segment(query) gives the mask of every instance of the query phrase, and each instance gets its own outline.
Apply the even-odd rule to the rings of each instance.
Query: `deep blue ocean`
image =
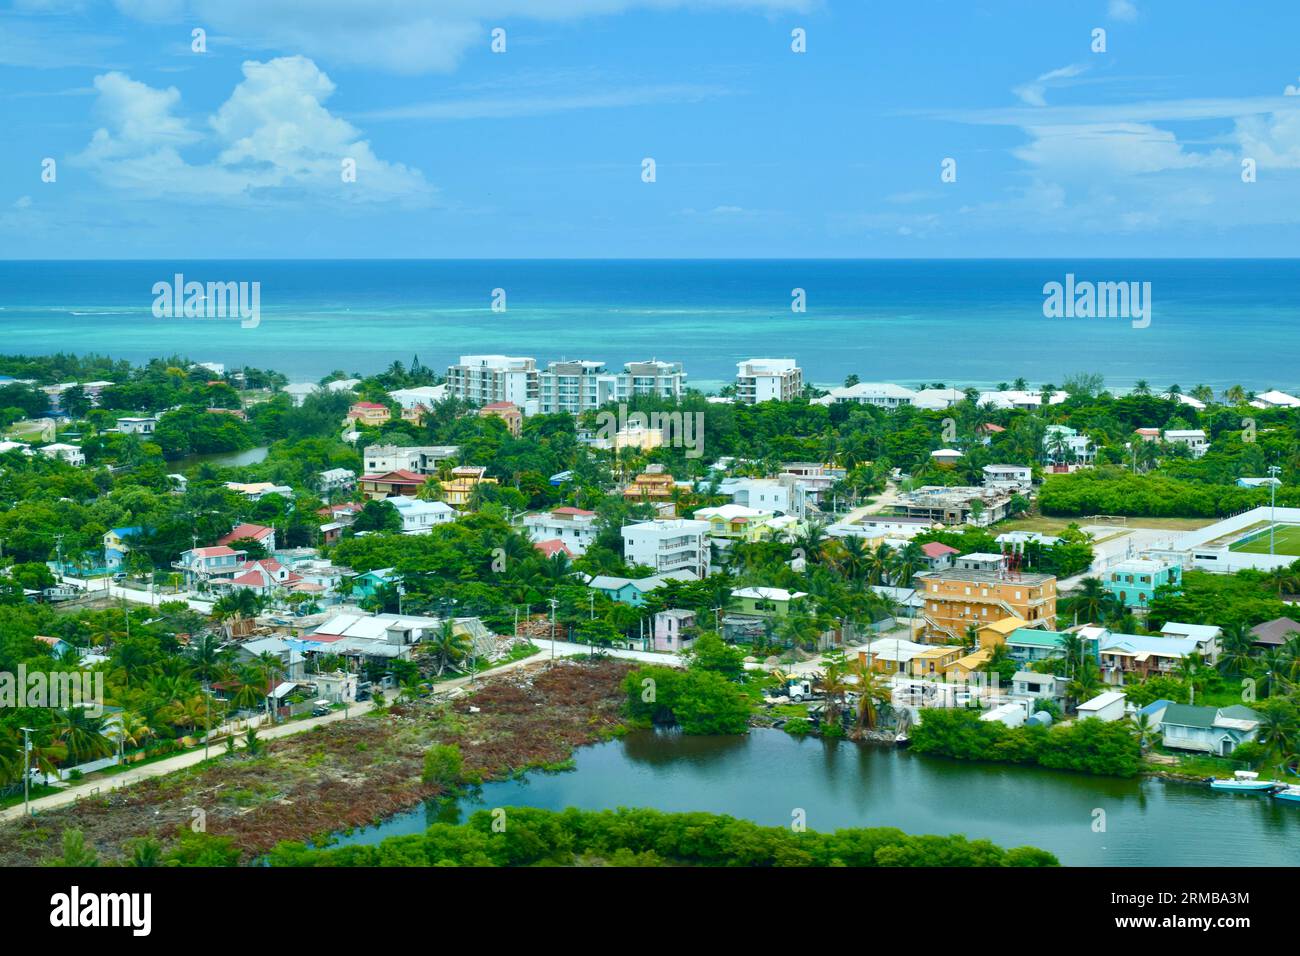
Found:
[[[749,357],[795,357],[809,382],[835,385],[854,372],[864,381],[986,386],[1023,377],[1033,384],[1058,383],[1074,372],[1098,372],[1117,390],[1146,378],[1153,387],[1240,384],[1255,390],[1300,387],[1300,260],[681,260],[18,261],[0,262],[0,353],[98,352],[135,361],[176,353],[198,361],[277,368],[296,380],[313,380],[335,369],[368,373],[417,355],[423,364],[444,367],[463,353],[534,355],[540,364],[556,359],[598,359],[620,368],[624,361],[652,358],[683,361],[691,383],[705,389],[734,378],[736,362]],[[235,318],[154,318],[152,287],[179,272],[190,282],[260,282],[260,324],[244,329]],[[1152,316],[1146,329],[1123,318],[1045,318],[1043,284],[1064,281],[1068,272],[1083,282],[1151,282]],[[792,312],[792,289],[806,290],[807,312]],[[491,311],[494,289],[505,289],[506,312]]]

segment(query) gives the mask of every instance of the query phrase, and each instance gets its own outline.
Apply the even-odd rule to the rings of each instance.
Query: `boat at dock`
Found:
[[[1300,785],[1292,784],[1283,787],[1272,794],[1272,798],[1283,801],[1300,804]]]
[[[1234,772],[1234,777],[1230,779],[1216,778],[1210,778],[1210,789],[1241,792],[1262,792],[1272,790],[1280,785],[1276,782],[1269,780],[1260,780],[1258,772],[1238,770]]]

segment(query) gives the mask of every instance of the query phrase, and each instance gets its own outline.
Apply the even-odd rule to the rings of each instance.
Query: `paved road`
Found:
[[[91,795],[121,788],[198,764],[205,759],[203,750],[199,749],[121,772],[98,781],[89,781],[31,801],[32,811],[39,812],[66,805]],[[326,716],[305,719],[275,726],[258,728],[258,739],[266,741],[304,732],[325,724],[357,717],[367,713],[375,706],[374,701],[350,704],[346,711],[336,711]],[[545,649],[527,658],[484,672],[478,679],[549,660],[551,655],[550,640],[534,640],[533,643]],[[678,655],[652,654],[647,652],[610,650],[612,656],[642,660],[650,660],[675,666],[682,665]],[[437,682],[433,687],[434,693],[445,693],[470,683],[469,675]],[[589,652],[587,645],[556,641],[554,653],[558,656]],[[23,804],[0,811],[0,823],[21,818],[24,812]],[[224,753],[225,744],[224,740],[212,747],[212,754]],[[236,747],[243,747],[243,739],[236,736]]]
[[[165,775],[201,762],[205,758],[202,749],[127,770],[99,781],[90,781],[32,801],[32,809],[37,812],[72,803],[93,793],[117,789],[148,779]],[[373,701],[350,705],[348,711],[337,711],[326,716],[306,719],[276,726],[259,728],[258,739],[269,740],[307,731],[324,724],[363,715],[373,708]],[[670,666],[684,666],[679,655],[628,650],[610,649],[604,653],[618,658],[658,663]],[[529,657],[485,672],[478,679],[549,660],[552,656],[552,641],[533,639],[533,643],[543,650]],[[555,641],[553,654],[558,657],[590,653],[588,645]],[[471,676],[463,676],[436,683],[432,688],[435,693],[444,694],[471,683]],[[25,808],[21,805],[0,811],[0,822],[21,818]],[[241,748],[244,742],[237,736],[236,745]],[[223,740],[219,746],[224,750],[225,745]]]

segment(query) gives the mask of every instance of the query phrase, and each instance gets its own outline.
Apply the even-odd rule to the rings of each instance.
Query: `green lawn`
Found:
[[[1300,556],[1300,526],[1292,525],[1278,525],[1273,532],[1275,553],[1291,556]],[[1248,541],[1238,542],[1230,545],[1230,551],[1257,554],[1269,554],[1270,535],[1266,531]]]

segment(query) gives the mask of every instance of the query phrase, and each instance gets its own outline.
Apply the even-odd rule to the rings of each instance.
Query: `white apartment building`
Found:
[[[62,460],[71,465],[79,467],[85,465],[86,461],[85,455],[80,447],[65,443],[53,443],[37,449],[40,453],[49,458]]]
[[[508,401],[524,409],[538,397],[538,372],[535,359],[528,357],[516,357],[501,355],[461,355],[458,363],[447,368],[446,396],[479,405]]]
[[[787,358],[772,359],[756,358],[738,363],[736,401],[745,404],[754,404],[772,400],[789,401],[801,394],[803,386],[802,371],[797,365],[795,359]]]
[[[892,409],[913,403],[917,395],[913,390],[891,383],[859,383],[851,386],[830,389],[828,395],[818,401],[824,404],[854,403]]]
[[[622,527],[626,563],[651,567],[657,575],[673,571],[687,571],[702,579],[708,576],[710,569],[710,522],[685,519],[657,519]]]
[[[385,500],[397,510],[402,518],[402,534],[428,534],[433,527],[454,521],[458,514],[454,508],[441,501],[425,501],[413,497],[395,496]]]
[[[558,540],[575,556],[583,554],[596,539],[597,533],[595,512],[573,507],[561,507],[550,511],[525,516],[523,522],[528,531],[530,538],[535,544]]]
[[[1032,486],[1032,470],[1030,466],[1000,464],[991,464],[983,467],[983,482],[985,487],[990,489],[1020,491],[1029,491]]]
[[[543,414],[567,413],[575,416],[598,408],[614,399],[617,391],[617,376],[609,374],[603,362],[583,360],[549,362],[545,371],[538,373],[537,410]]]
[[[1209,441],[1204,431],[1199,429],[1190,430],[1164,430],[1163,435],[1164,441],[1168,443],[1178,443],[1186,445],[1189,449],[1193,457],[1199,458],[1207,452],[1209,447]]]
[[[653,359],[646,361],[624,363],[624,369],[616,377],[615,399],[621,401],[640,396],[654,396],[667,399],[680,400],[685,390],[687,376],[680,362],[671,363]]]
[[[729,495],[734,503],[750,508],[782,514],[789,514],[795,511],[792,505],[792,485],[777,478],[728,478],[719,483],[718,494]]]
[[[459,446],[417,446],[373,445],[365,447],[363,455],[365,473],[370,475],[385,474],[392,471],[403,470],[422,475],[435,474],[443,461],[455,462],[459,452]]]

